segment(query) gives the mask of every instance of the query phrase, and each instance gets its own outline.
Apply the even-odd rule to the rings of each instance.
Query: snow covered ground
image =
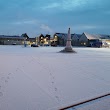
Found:
[[[65,107],[82,101],[88,99],[108,93],[110,93],[110,48],[74,48],[75,51],[77,51],[77,54],[70,54],[58,53],[59,51],[63,49],[63,47],[41,47],[37,48],[17,46],[0,46],[0,110],[57,110],[63,107]],[[99,107],[100,107],[100,110],[109,110],[110,106],[110,97],[106,97],[102,102],[105,106],[100,105],[102,106],[97,106],[99,110]],[[77,106],[76,110],[89,110],[89,109],[83,107],[87,107],[85,105],[79,109]],[[93,102],[91,105],[89,104],[88,106],[94,106]],[[96,110],[94,109],[90,109],[91,110]]]
[[[73,107],[72,107],[68,109],[65,110],[110,110],[110,96],[106,96],[108,97],[104,97],[90,102],[86,103]]]

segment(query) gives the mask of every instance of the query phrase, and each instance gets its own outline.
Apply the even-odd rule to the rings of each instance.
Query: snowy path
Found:
[[[38,48],[23,48],[19,46],[14,46],[16,47],[11,46],[9,47],[7,46],[3,47],[4,46],[0,47],[0,110],[56,110],[59,108],[67,106],[81,101],[95,97],[95,96],[104,94],[110,92],[110,49],[88,48],[75,48],[75,50],[79,53],[75,54],[68,54],[56,53],[61,50],[63,49],[61,48],[54,48],[50,47]]]

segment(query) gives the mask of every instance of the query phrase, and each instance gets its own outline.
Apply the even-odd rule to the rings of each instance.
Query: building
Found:
[[[55,33],[53,36],[53,40],[55,44],[61,46],[65,46],[66,45],[67,35],[66,33]]]
[[[81,34],[77,34],[73,33],[75,34],[71,34],[71,37],[72,41],[71,42],[72,46],[79,46],[79,40],[81,36]]]
[[[27,34],[25,33],[20,36],[12,36],[4,35],[0,35],[0,45],[21,45],[25,44],[25,43],[29,45],[34,44],[36,44],[42,46],[50,46],[48,45],[55,46],[65,46],[66,44],[67,38],[67,34],[65,33],[56,33],[52,36],[54,37],[52,39],[51,36],[48,34],[41,34],[38,36],[34,38],[29,38]],[[71,42],[72,46],[78,46],[93,47],[110,47],[110,35],[94,34],[90,34],[85,32],[81,34],[71,34]]]
[[[64,46],[66,45],[67,38],[67,34],[65,33],[55,33],[53,37],[54,41],[57,45]],[[71,42],[72,46],[79,46],[79,39],[81,36],[81,34],[71,34]]]
[[[82,46],[92,46],[95,42],[99,42],[100,38],[97,36],[92,34],[86,33],[84,32],[81,36],[79,40],[79,45]]]
[[[37,44],[42,46],[49,45],[50,45],[51,42],[50,41],[51,36],[49,34],[43,35],[45,34],[41,34],[36,38],[37,40]]]
[[[82,46],[96,47],[102,47],[104,42],[107,43],[109,43],[110,45],[110,36],[108,35],[92,34],[86,33],[84,32],[81,36],[79,40],[79,45]]]
[[[110,48],[110,35],[104,35],[101,34],[97,35],[100,39],[102,42],[102,47],[106,47],[108,45]]]
[[[36,38],[29,38],[27,39],[26,40],[26,41],[28,45],[35,44],[36,44],[37,40],[36,42]]]
[[[20,36],[12,36],[4,35],[0,35],[0,45],[22,45],[24,42],[24,38]]]

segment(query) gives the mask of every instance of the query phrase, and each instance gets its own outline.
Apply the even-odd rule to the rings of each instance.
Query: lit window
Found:
[[[54,37],[57,38],[57,36]]]
[[[46,43],[46,38],[44,40]]]
[[[86,43],[83,44],[86,45]]]

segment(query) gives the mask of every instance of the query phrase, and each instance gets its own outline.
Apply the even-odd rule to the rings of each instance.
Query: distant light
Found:
[[[44,40],[46,43],[46,38]]]
[[[86,45],[86,43],[83,44]]]
[[[57,36],[54,37],[57,38]]]

